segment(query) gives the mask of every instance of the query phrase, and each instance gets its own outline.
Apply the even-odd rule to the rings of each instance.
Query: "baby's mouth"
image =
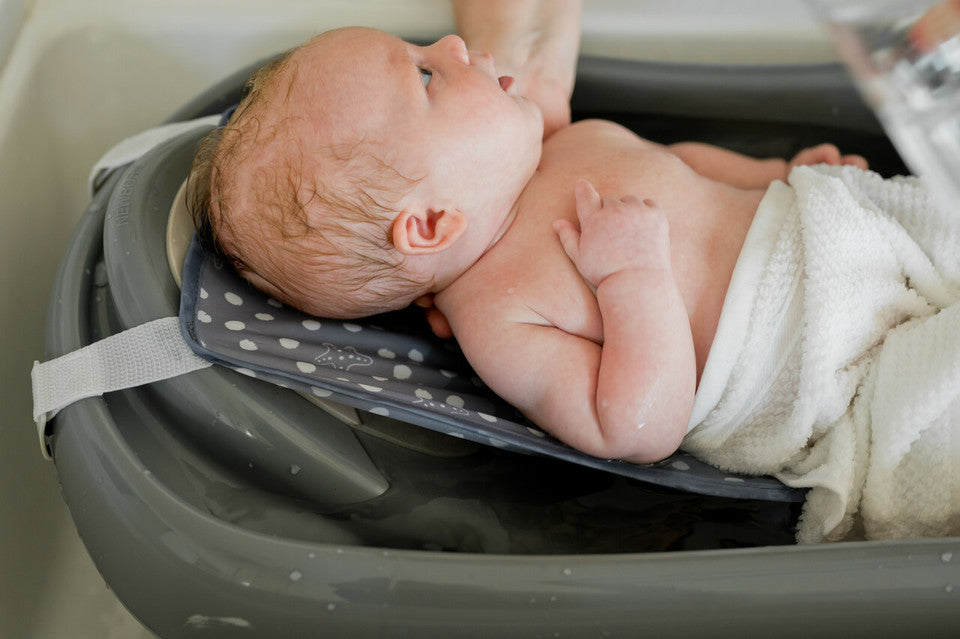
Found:
[[[507,92],[514,83],[514,78],[511,76],[505,76],[507,75],[498,77],[498,81],[503,91]]]

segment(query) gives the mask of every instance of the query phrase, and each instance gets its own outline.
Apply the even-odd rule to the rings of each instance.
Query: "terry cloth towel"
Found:
[[[863,536],[870,539],[960,535],[960,210],[938,211],[928,190],[915,178],[882,179],[879,175],[855,167],[795,167],[786,183],[774,181],[763,199],[739,257],[695,401],[692,428],[682,447],[724,470],[750,474],[772,474],[788,485],[810,487],[797,534],[799,542],[816,542]]]

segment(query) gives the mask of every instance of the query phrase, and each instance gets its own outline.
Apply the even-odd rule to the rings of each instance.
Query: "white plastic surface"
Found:
[[[0,70],[2,70],[8,55],[13,48],[27,14],[32,4],[32,0],[0,0]]]

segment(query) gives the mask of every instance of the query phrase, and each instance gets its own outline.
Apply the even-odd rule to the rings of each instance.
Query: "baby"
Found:
[[[322,317],[350,318],[400,308],[430,293],[476,371],[492,389],[562,441],[595,456],[649,463],[674,453],[688,428],[695,391],[711,347],[730,277],[764,191],[773,180],[785,179],[792,166],[816,163],[867,165],[859,156],[842,156],[830,144],[808,149],[789,162],[779,159],[758,160],[694,142],[662,147],[608,121],[582,121],[559,131],[541,146],[542,118],[536,106],[513,91],[512,78],[498,76],[491,56],[469,51],[456,35],[422,48],[369,28],[346,28],[322,34],[254,76],[248,95],[226,128],[209,139],[194,168],[199,234],[229,258],[246,279],[275,298]]]
[[[431,298],[434,330],[451,329],[473,367],[488,386],[557,438],[594,456],[647,463],[667,457],[680,446],[720,468],[742,473],[773,474],[789,485],[810,487],[798,535],[801,542],[844,538],[860,515],[866,536],[879,538],[960,534],[960,283],[960,217],[937,210],[924,186],[914,178],[881,179],[857,156],[843,156],[830,144],[804,150],[791,160],[756,160],[703,144],[656,145],[609,121],[583,121],[561,129],[542,142],[542,114],[484,54],[470,52],[455,35],[422,48],[370,29],[348,28],[322,34],[258,74],[230,124],[210,137],[197,157],[193,177],[198,234],[226,256],[249,281],[275,298],[319,316],[344,318],[379,313]]]

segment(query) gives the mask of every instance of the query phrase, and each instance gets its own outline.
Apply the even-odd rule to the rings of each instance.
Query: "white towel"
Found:
[[[699,457],[729,471],[775,475],[789,485],[811,487],[797,533],[799,542],[834,540],[861,535],[872,538],[960,535],[960,211],[938,211],[929,192],[914,177],[885,180],[867,170],[822,166],[794,168],[786,184],[775,181],[764,197],[737,264],[695,402],[692,427],[682,446]]]

